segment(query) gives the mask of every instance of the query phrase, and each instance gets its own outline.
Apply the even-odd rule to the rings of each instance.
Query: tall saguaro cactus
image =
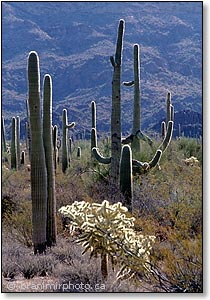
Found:
[[[111,164],[111,177],[114,183],[118,183],[119,173],[119,166],[121,151],[121,88],[120,90],[121,82],[121,75],[122,53],[123,47],[124,25],[124,20],[120,20],[118,29],[118,33],[116,49],[115,58],[113,56],[109,57],[114,70],[112,82],[112,101],[111,124],[111,157],[112,155]]]
[[[53,156],[53,150],[52,127],[52,81],[50,75],[46,74],[44,78],[43,93],[43,136],[45,155],[46,164],[47,172],[47,217],[46,236],[47,246],[51,247],[52,245],[56,244],[57,227],[56,224],[56,206],[55,183],[55,174]]]
[[[6,152],[7,151],[6,140],[5,132],[4,119],[2,115],[2,124],[1,128],[2,136],[1,135],[2,139],[2,152]]]
[[[140,45],[136,44],[134,46],[134,99],[133,118],[133,133],[135,133],[139,130],[137,129],[141,130],[140,123],[140,71],[139,52],[139,46]],[[131,144],[132,150],[136,151],[140,151],[140,140],[135,137],[134,138]]]
[[[63,109],[63,117],[62,132],[63,130],[62,139],[62,172],[65,173],[68,167],[68,163],[69,161],[68,156],[69,158],[68,151],[68,130],[69,128],[73,128],[75,125],[75,123],[73,122],[70,124],[68,124],[67,111],[66,109]]]
[[[28,60],[28,72],[29,94],[28,101],[30,113],[30,120],[31,142],[31,187],[32,209],[32,225],[33,229],[32,236],[34,247],[34,254],[45,252],[46,248],[47,203],[47,173],[45,159],[45,155],[43,141],[41,121],[40,93],[40,80],[39,59],[37,53],[33,51],[34,52],[30,52]]]
[[[16,132],[17,128],[16,123],[16,119],[14,116],[12,119],[12,127],[11,144],[11,169],[17,169],[18,165],[17,160],[17,134]]]
[[[20,166],[21,153],[20,148],[20,118],[18,115],[16,118],[16,139],[17,155],[17,165],[19,169]]]

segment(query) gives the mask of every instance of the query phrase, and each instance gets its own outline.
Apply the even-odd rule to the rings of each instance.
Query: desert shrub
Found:
[[[12,279],[17,275],[20,273],[20,269],[19,262],[23,259],[25,259],[25,255],[28,253],[26,249],[24,248],[19,244],[14,241],[13,243],[4,241],[4,246],[2,249],[2,271],[3,277]]]
[[[3,221],[4,229],[7,233],[11,239],[19,242],[24,245],[28,247],[32,247],[32,231],[31,202],[24,202],[19,204],[18,209],[10,214],[6,214]]]
[[[179,236],[175,234],[170,235],[167,241],[156,246],[152,255],[151,256],[151,260],[150,271],[148,275],[153,282],[155,280],[159,288],[164,291],[171,292],[202,292],[202,239],[200,235],[196,237],[196,239],[187,239],[180,240]]]
[[[4,194],[2,196],[1,210],[2,208],[2,218],[3,220],[6,216],[7,217],[9,218],[12,214],[13,212],[17,211],[17,203],[13,200],[12,195]]]
[[[182,151],[184,154],[185,158],[188,158],[192,156],[196,157],[201,163],[202,161],[202,144],[195,139],[191,138],[181,138],[177,141],[178,145],[178,149]]]
[[[46,276],[52,273],[56,262],[53,256],[48,254],[49,255],[42,255],[36,256],[32,255],[28,255],[23,259],[19,262],[19,268],[21,273],[23,274],[24,278],[29,279],[33,278],[35,276]]]

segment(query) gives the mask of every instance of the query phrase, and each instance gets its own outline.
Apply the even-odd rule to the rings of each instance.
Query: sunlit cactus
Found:
[[[41,109],[40,100],[40,80],[39,59],[37,53],[33,51],[34,52],[30,52],[28,60],[28,81],[29,87],[28,94],[29,92],[28,102],[30,114],[31,152],[30,159],[31,157],[31,187],[32,209],[32,238],[34,246],[34,254],[45,252],[46,248],[46,236],[47,214],[47,173],[43,140],[42,131]]]
[[[119,202],[111,205],[108,201],[104,200],[101,204],[97,203],[90,203],[83,201],[74,203],[60,208],[59,211],[64,217],[68,217],[71,221],[68,227],[71,235],[72,234],[79,229],[80,234],[77,235],[76,242],[81,244],[84,248],[83,254],[89,252],[91,257],[100,255],[101,259],[101,273],[104,279],[106,278],[109,272],[109,268],[108,259],[111,263],[116,258],[117,267],[122,267],[118,275],[121,279],[126,268],[127,273],[137,272],[144,269],[146,263],[149,262],[149,254],[155,239],[155,236],[144,236],[134,231],[134,226],[135,218],[126,216],[128,209]]]
[[[75,124],[73,121],[71,124],[68,124],[67,111],[66,109],[63,109],[63,116],[62,131],[63,135],[62,133],[62,172],[65,173],[69,165],[69,161],[68,144],[68,129],[72,128],[76,125]]]
[[[56,218],[56,204],[55,181],[55,173],[53,155],[53,149],[52,126],[52,81],[51,76],[47,74],[44,78],[43,91],[43,136],[45,156],[46,165],[47,173],[47,218],[46,241],[48,248],[56,244],[57,229]]]

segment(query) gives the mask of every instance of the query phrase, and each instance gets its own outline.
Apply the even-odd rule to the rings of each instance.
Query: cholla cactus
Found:
[[[137,234],[134,230],[134,224],[135,218],[126,216],[128,209],[119,202],[111,205],[108,201],[104,200],[101,204],[97,203],[89,203],[84,201],[78,202],[77,201],[72,204],[60,208],[59,211],[63,216],[68,217],[71,221],[70,225],[68,225],[71,233],[73,233],[78,227],[82,233],[76,238],[76,242],[81,244],[84,248],[83,254],[90,250],[90,256],[101,255],[101,269],[102,275],[105,279],[108,274],[108,258],[112,261],[117,259],[117,263],[122,266],[122,271],[118,273],[120,277],[125,270],[129,273],[139,270],[139,265],[144,266],[149,259],[149,253],[151,246],[155,239],[155,236],[145,236]]]

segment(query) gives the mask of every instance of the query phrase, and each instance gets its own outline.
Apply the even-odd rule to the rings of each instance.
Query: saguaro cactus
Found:
[[[120,163],[120,189],[124,197],[125,201],[124,205],[125,205],[131,213],[132,209],[133,203],[132,205],[133,199],[133,182],[132,163],[132,153],[131,149],[129,145],[124,145],[122,148]]]
[[[5,128],[4,123],[4,119],[2,116],[2,124],[1,128],[2,136],[2,151],[5,152],[7,151],[6,141]]]
[[[96,128],[96,105],[95,101],[92,101],[91,104],[91,108],[92,122],[92,128]]]
[[[12,127],[11,144],[11,169],[17,169],[17,140],[17,134],[16,132],[17,128],[16,123],[16,119],[14,116],[12,119]]]
[[[28,72],[29,94],[28,102],[29,106],[30,114],[31,147],[31,187],[32,209],[32,225],[33,229],[32,236],[34,247],[34,254],[45,252],[46,248],[47,203],[47,173],[45,159],[45,155],[43,141],[41,121],[40,94],[40,82],[39,59],[37,53],[33,51],[34,52],[30,52],[28,60]]]
[[[119,176],[119,166],[121,151],[121,92],[120,88],[121,84],[121,73],[122,53],[123,47],[124,25],[124,20],[120,20],[118,28],[118,34],[116,48],[115,57],[111,56],[110,61],[114,69],[112,83],[112,101],[111,124],[111,157],[106,158],[101,156],[97,148],[93,148],[92,151],[94,153],[95,157],[99,162],[104,163],[111,163],[111,179],[114,184],[118,184]]]
[[[16,138],[17,142],[16,140],[17,154],[17,166],[20,167],[20,157],[21,159],[20,154],[21,156],[20,147],[20,118],[18,115],[16,118]]]
[[[112,101],[111,124],[111,157],[112,155],[111,164],[111,177],[114,183],[118,183],[119,173],[119,166],[121,151],[121,87],[121,75],[122,53],[123,47],[124,25],[124,20],[120,20],[118,29],[118,33],[116,49],[115,58],[113,56],[109,57],[114,70],[112,82]]]
[[[68,130],[69,128],[73,128],[75,125],[75,123],[73,122],[70,124],[68,124],[67,114],[67,110],[65,109],[63,109],[63,121],[62,128],[63,132],[62,139],[62,172],[65,173],[68,167],[68,160],[69,162],[68,155]]]
[[[52,245],[56,244],[57,227],[56,224],[56,206],[55,183],[55,174],[53,158],[53,150],[52,127],[52,81],[50,75],[46,74],[44,78],[43,93],[43,136],[45,155],[46,164],[47,172],[47,217],[46,236],[47,246],[51,247]]]
[[[57,147],[58,139],[58,128],[56,124],[53,128],[53,156],[54,164],[55,174],[57,169],[58,155],[58,145]]]

